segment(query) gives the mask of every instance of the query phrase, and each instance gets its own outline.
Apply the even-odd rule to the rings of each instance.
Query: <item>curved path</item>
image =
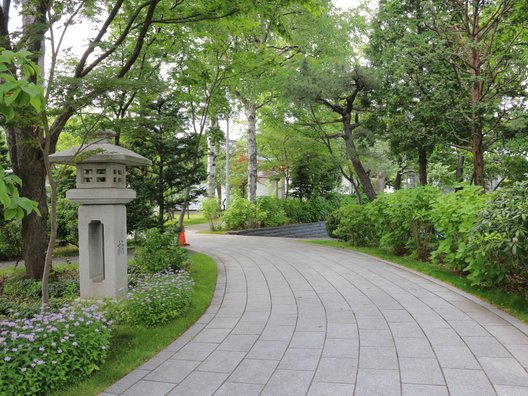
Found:
[[[103,394],[144,395],[289,395],[425,395],[429,396],[444,395],[528,395],[528,327],[504,313],[443,283],[359,253],[305,244],[280,238],[187,234],[192,249],[208,254],[218,261],[219,271],[217,287],[211,306],[199,321],[164,351],[112,386]]]

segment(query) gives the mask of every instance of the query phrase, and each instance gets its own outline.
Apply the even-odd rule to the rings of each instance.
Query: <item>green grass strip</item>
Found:
[[[103,366],[93,375],[85,380],[70,385],[53,395],[67,396],[96,395],[159,352],[166,347],[192,325],[196,322],[209,305],[213,295],[216,283],[217,271],[216,264],[209,256],[202,254],[191,254],[192,264],[191,273],[195,281],[195,290],[192,298],[191,307],[184,317],[178,318],[168,323],[152,328],[146,328],[137,326],[123,325],[116,326],[113,332],[109,357]]]
[[[498,288],[485,288],[472,285],[468,279],[454,272],[443,266],[436,264],[423,262],[408,256],[397,256],[381,248],[365,247],[356,247],[341,241],[319,240],[302,241],[303,242],[360,252],[392,262],[425,274],[434,278],[440,280],[490,303],[507,312],[528,324],[528,294],[521,295]]]

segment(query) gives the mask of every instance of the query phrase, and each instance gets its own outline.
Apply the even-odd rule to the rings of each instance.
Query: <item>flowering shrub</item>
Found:
[[[166,322],[179,316],[187,309],[190,304],[194,283],[188,272],[184,271],[165,271],[160,273],[144,275],[137,280],[136,286],[129,291],[126,299],[119,303],[115,311],[118,319],[131,324],[141,324],[149,327]]]
[[[69,305],[62,308],[56,313],[39,314],[30,319],[4,320],[0,322],[0,395],[20,395],[48,394],[70,380],[86,376],[93,372],[106,358],[110,337],[109,325],[96,306]]]

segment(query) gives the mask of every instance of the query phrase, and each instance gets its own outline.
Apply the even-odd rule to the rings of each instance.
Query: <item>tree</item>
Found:
[[[319,152],[313,152],[305,151],[303,155],[294,162],[291,172],[291,183],[292,195],[302,200],[320,196],[324,196],[333,191],[341,184],[341,175],[338,166],[332,158]]]
[[[381,1],[371,32],[367,53],[370,60],[382,77],[382,84],[376,92],[376,101],[378,105],[377,117],[387,135],[394,153],[409,158],[416,158],[420,185],[427,185],[427,172],[428,158],[435,146],[446,141],[449,128],[445,115],[452,105],[450,98],[454,88],[454,81],[450,76],[450,68],[441,58],[445,52],[445,43],[427,28],[426,0],[408,0],[404,1]]]
[[[432,28],[450,44],[449,60],[458,84],[458,91],[461,97],[458,108],[468,124],[469,140],[473,157],[473,183],[485,187],[484,160],[484,152],[492,146],[503,131],[504,124],[519,116],[518,110],[523,111],[527,77],[525,44],[528,37],[525,3],[512,0],[502,0],[491,2],[484,0],[461,1],[450,0],[448,14],[438,15]]]
[[[174,95],[169,94],[165,96],[157,94],[157,97],[140,95],[139,104],[137,109],[136,120],[137,127],[127,133],[126,143],[135,151],[152,160],[152,165],[144,170],[136,170],[130,180],[131,186],[142,191],[141,197],[147,199],[147,205],[157,209],[157,218],[156,225],[160,230],[164,229],[166,221],[173,215],[177,207],[184,206],[187,188],[192,187],[189,199],[194,199],[203,191],[195,187],[205,178],[205,172],[202,162],[194,162],[194,147],[199,136],[185,133],[185,119],[182,113],[182,105]]]
[[[81,2],[38,0],[21,0],[20,5],[24,16],[21,32],[10,32],[11,1],[5,1],[0,8],[0,46],[7,48],[25,48],[30,51],[32,60],[37,63],[43,59],[45,36],[49,30],[51,38],[51,67],[47,76],[47,91],[45,96],[49,101],[50,128],[50,152],[54,152],[60,134],[70,119],[82,109],[92,104],[93,100],[111,90],[113,81],[122,79],[134,66],[141,55],[145,44],[157,32],[152,29],[153,25],[187,24],[198,20],[220,18],[237,12],[239,4],[232,5],[214,1],[192,4],[180,2],[174,6],[160,0],[107,2],[102,0]],[[47,198],[45,186],[46,172],[45,158],[38,146],[44,144],[44,132],[38,118],[31,110],[18,112],[6,125],[7,137],[13,169],[23,182],[20,191],[21,195],[37,201],[41,216],[31,214],[23,219],[23,230],[26,270],[31,277],[39,278],[43,275],[47,238]],[[53,27],[64,20],[64,32],[75,23],[88,20],[96,27],[96,32],[82,55],[76,59],[70,59],[61,79],[55,74],[60,51],[60,34],[57,41]],[[120,67],[107,66],[106,61],[116,52],[121,52],[123,61]],[[31,82],[37,82],[34,77]]]

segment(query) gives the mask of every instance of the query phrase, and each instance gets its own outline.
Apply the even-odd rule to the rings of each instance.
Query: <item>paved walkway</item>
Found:
[[[528,327],[502,312],[439,282],[361,254],[306,244],[279,238],[187,234],[192,249],[209,254],[218,262],[219,274],[216,292],[211,306],[199,321],[164,351],[109,388],[103,395],[115,394],[148,396],[163,395],[313,395],[425,395],[429,396],[444,395],[528,395]]]

